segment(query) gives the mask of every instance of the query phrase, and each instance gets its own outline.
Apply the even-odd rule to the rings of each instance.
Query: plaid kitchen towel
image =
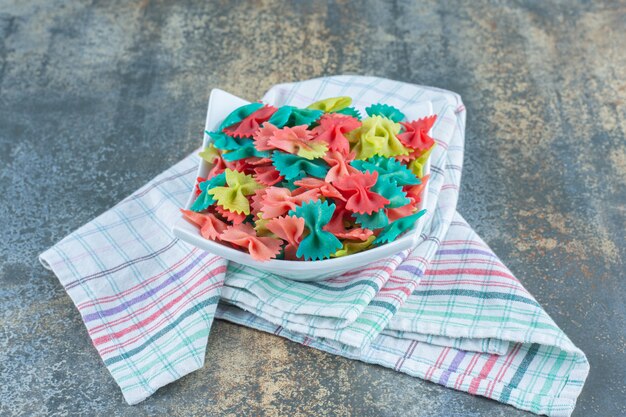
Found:
[[[555,416],[570,415],[589,369],[584,353],[578,350],[456,211],[463,150],[465,111],[459,97],[451,92],[369,77],[338,76],[275,86],[263,97],[266,103],[304,105],[323,97],[350,95],[361,108],[373,102],[384,102],[402,108],[421,101],[430,101],[439,117],[433,133],[438,144],[432,157],[429,213],[420,242],[416,248],[338,278],[320,283],[294,283],[226,262],[174,239],[169,231],[192,186],[199,157],[191,156],[169,169],[109,211],[74,232],[39,257],[55,273],[80,311],[92,340],[129,404],[140,402],[160,387],[202,366],[211,321],[217,317],[287,337],[298,342],[344,356],[390,367],[446,386],[484,396],[531,411]]]

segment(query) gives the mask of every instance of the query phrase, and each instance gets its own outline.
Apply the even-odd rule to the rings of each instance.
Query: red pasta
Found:
[[[373,235],[373,231],[371,229],[357,228],[350,229],[345,229],[345,231],[338,231],[334,232],[335,236],[341,239],[355,240],[366,241],[369,237]]]
[[[250,163],[247,159],[239,159],[241,160],[229,161],[224,161],[227,168],[236,171],[241,172],[247,175],[250,175],[254,173],[254,165]]]
[[[217,213],[218,213],[227,220],[235,225],[243,223],[247,216],[245,214],[241,213],[236,213],[228,210],[216,204],[215,209]]]
[[[417,204],[421,201],[422,197],[423,191],[429,179],[429,175],[425,175],[421,180],[421,184],[416,185],[412,186],[404,186],[404,190],[407,194],[407,196],[415,201],[415,204]]]
[[[276,112],[277,108],[272,106],[267,105],[254,112],[240,122],[234,125],[224,129],[225,133],[237,138],[252,137],[259,128],[261,124],[265,122]]]
[[[342,177],[334,182],[333,185],[342,192],[347,199],[346,208],[355,213],[359,213],[370,214],[383,208],[390,201],[382,196],[369,190],[376,184],[378,177],[378,171],[373,173],[366,172],[364,173],[357,173]]]
[[[305,222],[303,218],[292,216],[281,216],[270,220],[266,225],[267,229],[269,230],[277,236],[287,242],[287,244],[284,249],[285,253],[285,259],[289,260],[293,260],[297,259],[296,252],[304,232]]]
[[[263,124],[253,136],[255,144],[255,148],[259,151],[266,151],[274,149],[274,147],[268,143],[274,136],[275,132],[279,130],[277,127],[268,122]]]
[[[215,240],[219,240],[221,233],[227,228],[227,224],[220,220],[214,215],[210,213],[198,213],[193,211],[181,209],[183,216],[190,221],[195,224],[200,228],[200,234],[205,238]]]
[[[308,159],[312,159],[321,156],[327,151],[328,147],[324,142],[313,140],[314,136],[312,131],[308,130],[306,124],[301,126],[287,127],[274,131],[273,136],[268,140],[268,144],[274,148],[285,152],[302,156]]]
[[[196,183],[194,188],[194,192],[196,196],[196,197],[200,195],[202,191],[200,190],[199,185],[200,183],[205,181],[206,179],[201,177],[197,177],[196,179]]]
[[[262,211],[264,203],[262,201],[266,191],[266,188],[263,188],[256,190],[254,194],[250,197],[250,201],[251,213],[256,217]]]
[[[214,177],[224,172],[227,167],[225,162],[221,156],[219,158],[215,159],[214,165],[213,166],[209,172],[207,179],[213,178]]]
[[[319,190],[319,192],[323,197],[336,199],[344,201],[346,200],[343,196],[332,184],[325,181],[314,178],[307,177],[300,180],[295,181],[294,184],[300,187],[294,193],[300,189],[311,190]]]
[[[335,200],[336,207],[332,217],[328,224],[322,228],[327,231],[336,235],[339,234],[345,234],[349,232],[346,227],[346,223],[353,223],[352,213],[346,209],[346,205],[345,201],[341,200]]]
[[[326,142],[328,144],[329,150],[347,154],[350,152],[350,144],[345,134],[361,126],[361,122],[354,117],[335,113],[330,113],[322,116],[319,120],[319,125],[313,131],[316,135],[316,139]]]
[[[268,187],[261,199],[262,205],[262,218],[268,219],[280,216],[295,208],[299,205],[306,201],[317,200],[320,194],[319,194],[318,190],[313,189],[296,195],[292,195],[288,188]]]
[[[246,249],[253,259],[263,261],[275,258],[281,251],[282,242],[278,239],[270,237],[258,237],[255,230],[250,224],[243,223],[228,227],[220,236],[220,240],[227,242],[239,247]]]
[[[260,183],[267,186],[271,186],[276,184],[284,180],[284,177],[280,175],[280,172],[276,170],[273,165],[264,165],[260,166],[254,167],[255,179]]]
[[[404,127],[405,131],[397,135],[398,139],[407,147],[422,152],[430,148],[434,143],[433,138],[429,136],[428,132],[431,130],[438,116],[434,115],[433,116],[427,117],[410,122],[401,122],[401,125]]]
[[[401,218],[408,216],[412,214],[417,210],[416,207],[415,200],[411,198],[411,203],[407,204],[407,205],[396,208],[392,208],[386,209],[386,214],[390,223]]]

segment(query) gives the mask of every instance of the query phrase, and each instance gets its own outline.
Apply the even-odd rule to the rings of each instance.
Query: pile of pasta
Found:
[[[383,104],[375,104],[365,109],[367,117],[363,119],[349,97],[335,97],[316,102],[305,108],[289,106],[275,107],[257,102],[241,106],[228,115],[216,131],[206,132],[212,140],[199,155],[213,166],[206,178],[198,178],[196,188],[197,197],[189,210],[181,210],[187,220],[198,226],[202,237],[245,251],[257,260],[281,259],[295,261],[319,260],[350,255],[392,241],[412,227],[425,210],[417,210],[427,178],[424,174],[424,166],[435,144],[429,133],[436,119],[436,115],[409,122],[398,108]]]

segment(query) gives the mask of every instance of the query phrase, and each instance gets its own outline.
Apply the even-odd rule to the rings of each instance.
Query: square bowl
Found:
[[[350,270],[361,268],[365,265],[396,254],[416,245],[424,223],[424,216],[418,219],[413,227],[404,233],[396,240],[358,253],[342,257],[313,261],[298,261],[280,260],[258,261],[252,258],[249,254],[214,241],[203,238],[200,234],[198,227],[185,220],[182,214],[173,227],[173,234],[180,239],[201,249],[237,263],[245,265],[265,272],[278,275],[292,280],[303,281],[319,281],[340,275]],[[225,118],[229,114],[235,109],[249,102],[219,89],[213,89],[210,96],[206,121],[205,131],[214,131]],[[402,109],[408,120],[412,120],[432,115],[432,104],[428,102],[423,102],[418,104]],[[205,178],[213,165],[202,159],[197,172],[197,177]],[[417,210],[424,209],[428,193],[428,181],[422,192],[422,197]],[[192,187],[185,209],[189,209],[195,200],[196,196]],[[424,175],[428,175],[430,171],[430,157],[424,167]],[[212,139],[205,133],[203,147],[207,146]]]

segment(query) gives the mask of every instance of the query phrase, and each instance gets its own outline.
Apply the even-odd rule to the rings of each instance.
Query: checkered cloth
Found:
[[[446,91],[371,77],[339,76],[274,86],[262,100],[275,105],[289,104],[303,106],[321,98],[342,95],[352,96],[358,108],[380,101],[401,108],[423,101],[431,101],[438,117],[432,133],[438,145],[433,153],[427,215],[419,244],[413,249],[319,284],[294,282],[226,261],[175,239],[169,232],[194,184],[199,157],[192,155],[164,172],[126,199],[40,255],[41,262],[58,276],[83,318],[95,347],[130,405],[140,402],[163,386],[203,366],[208,335],[215,317],[276,334],[321,350],[386,367],[469,393],[480,395],[530,411],[553,416],[570,416],[589,370],[587,360],[504,265],[456,211],[464,144],[465,110],[459,96]]]

